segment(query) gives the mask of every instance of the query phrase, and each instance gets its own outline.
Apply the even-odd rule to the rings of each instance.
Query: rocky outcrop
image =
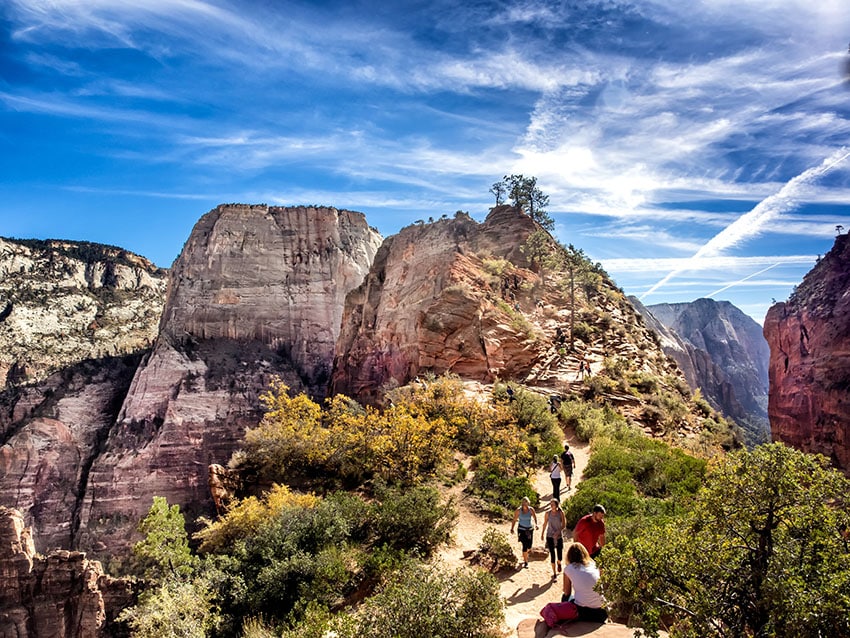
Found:
[[[118,248],[83,242],[0,239],[0,387],[41,381],[54,372],[88,359],[119,356],[149,348],[155,338],[164,301],[166,272],[143,258]]]
[[[804,278],[787,302],[776,304],[769,309],[764,323],[764,333],[771,350],[769,370],[770,385],[769,414],[773,438],[805,451],[824,454],[846,472],[850,474],[850,237],[845,234],[837,237],[833,247]]]
[[[495,208],[482,225],[461,212],[452,219],[409,226],[384,241],[363,284],[348,296],[334,367],[333,391],[375,402],[385,390],[414,378],[420,371],[455,372],[466,378],[490,381],[497,375],[520,377],[529,370],[535,357],[532,334],[511,320],[510,309],[522,297],[527,305],[531,295],[519,286],[533,279],[526,260],[518,248],[535,229],[535,223],[516,209],[506,206]],[[486,275],[484,259],[500,259],[514,258],[518,266],[491,281]]]
[[[95,638],[106,635],[107,617],[105,599],[114,605],[126,606],[132,602],[132,592],[127,583],[106,577],[99,562],[87,559],[85,553],[57,550],[46,557],[36,554],[30,530],[25,526],[22,514],[18,511],[0,507],[0,636],[20,638]]]
[[[729,302],[699,299],[689,303],[655,304],[645,308],[661,327],[656,326],[662,337],[662,345],[667,353],[676,360],[692,388],[699,389],[712,406],[741,426],[748,444],[753,445],[769,440],[769,425],[767,417],[769,348],[759,325]],[[643,313],[643,307],[637,302],[636,307]]]
[[[622,356],[640,369],[661,373],[670,365],[645,328],[637,323],[635,311],[610,281],[590,265],[583,266],[582,282],[574,282],[565,270],[540,271],[529,262],[527,241],[540,227],[519,210],[509,206],[497,206],[480,225],[465,214],[427,224],[410,225],[384,242],[364,283],[348,296],[334,365],[333,390],[367,402],[380,403],[383,393],[424,373],[454,373],[468,380],[491,382],[497,378],[566,391],[578,380],[578,358],[593,360],[597,370],[605,356]],[[575,321],[581,325],[583,337],[576,337],[571,352],[566,337]],[[540,245],[547,251],[557,250],[551,237]],[[572,313],[571,289],[576,303]]]
[[[180,505],[190,520],[213,511],[208,485],[208,466],[227,462],[248,427],[257,425],[263,412],[259,395],[267,389],[273,376],[279,376],[296,391],[303,390],[320,399],[326,394],[345,295],[363,280],[381,239],[362,214],[331,208],[289,208],[225,204],[206,214],[197,224],[169,274],[168,294],[158,339],[136,373],[115,424],[89,472],[80,509],[79,547],[99,549],[127,546],[133,537],[135,523],[147,512],[155,494]]]

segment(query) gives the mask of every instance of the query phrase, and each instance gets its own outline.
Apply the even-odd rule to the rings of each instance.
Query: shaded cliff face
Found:
[[[41,381],[53,372],[88,359],[123,355],[149,348],[155,338],[164,300],[166,271],[158,268],[143,258],[118,248],[83,242],[0,239],[0,387]]]
[[[748,444],[752,445],[767,441],[769,437],[769,425],[767,417],[769,347],[762,334],[762,327],[729,302],[699,299],[691,303],[659,304],[651,305],[646,309],[674,335],[664,349],[678,362],[692,388],[700,388],[707,401],[742,427]],[[674,343],[677,336],[681,343]]]
[[[850,238],[847,234],[837,237],[833,247],[804,278],[789,301],[772,306],[765,319],[764,334],[771,348],[769,372],[770,381],[769,414],[773,438],[805,451],[824,454],[846,472],[850,473]]]
[[[0,487],[0,504],[22,510],[42,547],[72,547],[88,471],[116,417],[138,363],[155,338],[165,295],[165,272],[139,256],[117,248],[82,242],[19,240],[0,240],[0,298],[5,309],[0,314]]]
[[[100,550],[125,546],[133,538],[135,523],[146,513],[155,494],[180,505],[189,517],[210,512],[211,502],[207,482],[210,463],[226,463],[248,427],[256,425],[263,413],[259,395],[268,388],[272,375],[280,376],[293,388],[321,398],[326,392],[345,294],[362,281],[381,239],[361,214],[329,208],[280,208],[264,206],[229,205],[218,207],[203,217],[197,224],[170,273],[167,300],[157,342],[136,373],[115,424],[90,471],[80,509],[79,546]]]

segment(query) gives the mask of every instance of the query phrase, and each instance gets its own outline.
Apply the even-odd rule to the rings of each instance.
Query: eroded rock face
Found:
[[[91,465],[101,449],[125,396],[141,356],[128,356],[119,358],[108,358],[80,363],[53,374],[39,384],[9,389],[0,395],[0,481],[0,504],[22,511],[42,548],[75,548],[75,536],[80,520],[80,507]]]
[[[0,387],[41,381],[54,372],[85,360],[124,355],[149,348],[157,334],[158,323],[164,300],[166,271],[156,267],[147,260],[122,249],[83,242],[0,239]]]
[[[661,373],[668,371],[669,362],[643,325],[637,325],[637,316],[632,306],[607,278],[592,272],[571,286],[568,272],[561,270],[542,274],[533,269],[522,247],[539,227],[526,215],[511,206],[497,206],[481,225],[464,214],[427,224],[409,226],[384,242],[364,283],[348,296],[334,366],[333,391],[378,404],[387,390],[406,383],[424,373],[454,373],[469,381],[515,380],[533,386],[564,390],[580,382],[577,370],[579,357],[594,362],[595,371],[606,356],[622,356],[640,369]],[[577,337],[571,352],[566,336],[575,322],[584,327],[585,341]],[[575,313],[569,310],[575,297]]]
[[[248,427],[257,425],[263,413],[259,396],[276,374],[292,387],[321,399],[326,393],[345,295],[363,280],[381,239],[361,214],[329,208],[282,208],[263,206],[229,205],[216,208],[198,222],[170,273],[167,299],[158,340],[137,372],[103,450],[91,467],[81,507],[79,546],[98,549],[126,547],[133,538],[135,523],[147,513],[155,494],[180,505],[189,518],[213,512],[208,484],[208,466],[227,462]]]
[[[518,248],[537,227],[530,218],[510,206],[496,207],[481,225],[465,214],[428,224],[408,226],[384,242],[364,283],[348,296],[334,367],[333,391],[374,403],[386,388],[406,383],[421,371],[454,372],[468,379],[490,381],[497,375],[520,377],[529,371],[537,354],[532,342],[496,302],[515,304],[519,296],[529,297],[519,286],[534,274],[516,271],[504,277],[512,298],[498,296],[502,281],[494,285],[483,278],[485,258],[511,258],[521,266],[529,264]]]
[[[128,605],[131,601],[131,592],[126,583],[105,577],[100,562],[87,559],[85,553],[57,550],[46,557],[36,554],[30,530],[25,526],[22,514],[17,510],[0,507],[0,636],[20,638],[95,638],[106,635],[107,616],[102,585],[109,589],[108,600],[117,605]]]
[[[850,238],[847,234],[838,236],[833,247],[804,278],[789,301],[772,306],[765,319],[764,334],[771,348],[769,372],[770,381],[769,414],[773,438],[805,451],[824,454],[846,472],[850,473]]]
[[[738,423],[746,434],[747,442],[752,445],[769,440],[769,425],[767,416],[769,347],[762,334],[762,327],[729,302],[699,299],[691,303],[655,304],[647,308],[655,318],[681,340],[680,344],[664,343],[665,349],[679,364],[692,388],[700,388],[704,396],[713,406]]]

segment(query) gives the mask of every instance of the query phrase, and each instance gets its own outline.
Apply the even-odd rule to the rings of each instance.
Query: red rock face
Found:
[[[495,208],[482,225],[464,214],[430,224],[409,226],[384,242],[363,285],[348,296],[334,366],[333,391],[371,402],[378,401],[386,388],[405,383],[421,372],[452,372],[470,380],[491,381],[497,376],[520,379],[531,369],[538,352],[531,334],[527,336],[500,304],[523,303],[527,309],[533,307],[532,294],[522,285],[539,278],[523,268],[514,269],[504,283],[485,276],[484,258],[509,258],[520,266],[528,263],[519,248],[536,228],[530,218],[507,205]]]
[[[17,638],[94,638],[104,635],[107,617],[102,585],[111,591],[106,597],[112,604],[124,606],[131,603],[131,595],[126,583],[105,577],[100,562],[88,560],[84,553],[57,550],[45,557],[36,554],[30,530],[24,524],[23,516],[19,511],[0,507],[0,626],[0,636],[13,636]]]
[[[263,206],[220,206],[200,219],[169,275],[168,292],[157,345],[139,367],[101,454],[92,463],[79,511],[77,546],[101,551],[127,547],[135,537],[135,524],[148,512],[154,496],[165,496],[169,503],[179,504],[189,519],[214,513],[207,480],[209,464],[227,462],[247,429],[259,423],[263,407],[258,396],[268,388],[273,374],[281,377],[296,391],[304,390],[320,399],[326,394],[345,294],[363,280],[381,237],[367,225],[362,214],[328,208],[278,208]]]
[[[764,334],[771,348],[769,372],[770,389],[768,410],[773,438],[805,451],[824,454],[846,472],[850,473],[850,239],[846,234],[838,237],[832,249],[806,276],[789,301],[772,306],[765,319]]]

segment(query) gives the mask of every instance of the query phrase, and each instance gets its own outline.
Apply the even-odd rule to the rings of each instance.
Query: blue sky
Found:
[[[850,229],[850,107],[850,4],[845,0],[575,0],[560,2],[312,2],[168,0],[5,0],[0,13],[0,236],[88,240],[121,246],[170,267],[199,216],[220,203],[322,204],[362,211],[385,236],[418,219],[466,210],[482,221],[493,201],[487,189],[505,173],[533,174],[549,197],[558,239],[581,248],[608,271],[624,290],[648,303],[688,301],[705,296],[728,300],[760,322],[772,299],[782,300],[832,245],[838,223]]]

